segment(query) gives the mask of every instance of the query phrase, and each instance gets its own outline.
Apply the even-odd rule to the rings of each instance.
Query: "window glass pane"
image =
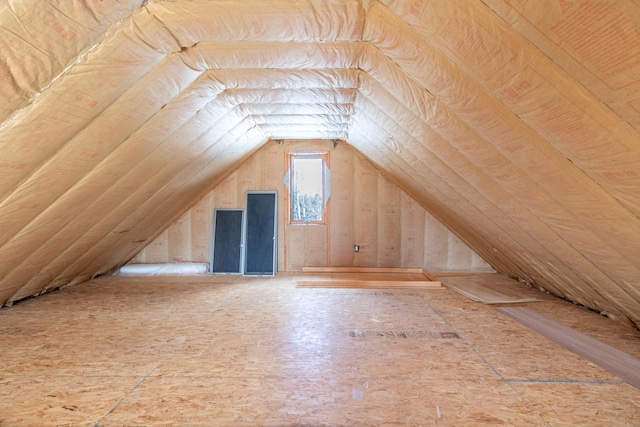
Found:
[[[322,158],[294,158],[292,160],[292,217],[293,221],[312,222],[323,221],[324,200],[323,181],[323,171],[324,167]]]

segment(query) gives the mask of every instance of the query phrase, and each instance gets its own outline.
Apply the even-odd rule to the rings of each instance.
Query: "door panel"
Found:
[[[244,274],[249,275],[274,275],[276,267],[276,230],[277,208],[277,192],[247,192],[246,221],[245,266]]]
[[[211,271],[215,273],[242,273],[242,262],[243,220],[244,214],[243,210],[235,209],[216,209],[214,219],[214,233],[212,266]]]

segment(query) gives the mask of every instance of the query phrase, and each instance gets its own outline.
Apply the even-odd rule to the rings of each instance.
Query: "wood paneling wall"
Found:
[[[160,235],[131,261],[135,263],[186,262],[209,262],[214,208],[245,208],[247,190],[278,190],[278,271],[299,271],[304,266],[347,266],[420,267],[436,272],[460,271],[477,272],[492,271],[491,267],[422,207],[347,143],[341,141],[334,149],[332,141],[271,141],[252,156],[190,210]],[[287,219],[288,194],[284,181],[287,165],[287,152],[328,152],[331,175],[331,195],[328,205],[328,221],[326,225],[289,225]],[[354,244],[360,245],[360,252],[354,252]]]

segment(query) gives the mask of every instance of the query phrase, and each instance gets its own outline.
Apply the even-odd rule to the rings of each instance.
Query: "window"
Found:
[[[328,178],[328,172],[326,166],[326,154],[322,153],[291,153],[290,158],[290,213],[291,223],[320,224],[324,223],[325,219],[325,204],[329,194],[326,190]]]

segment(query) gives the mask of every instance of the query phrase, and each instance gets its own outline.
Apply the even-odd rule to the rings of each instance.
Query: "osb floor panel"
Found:
[[[282,275],[272,278],[247,278],[236,276],[172,277],[105,277],[0,310],[0,426],[244,426],[333,425],[337,426],[398,425],[475,426],[480,425],[551,426],[580,425],[640,425],[640,391],[600,368],[566,350],[488,306],[467,299],[449,290],[296,289],[296,280],[316,280],[316,275]],[[535,294],[544,301],[525,305],[636,357],[640,357],[640,331],[541,293]]]

